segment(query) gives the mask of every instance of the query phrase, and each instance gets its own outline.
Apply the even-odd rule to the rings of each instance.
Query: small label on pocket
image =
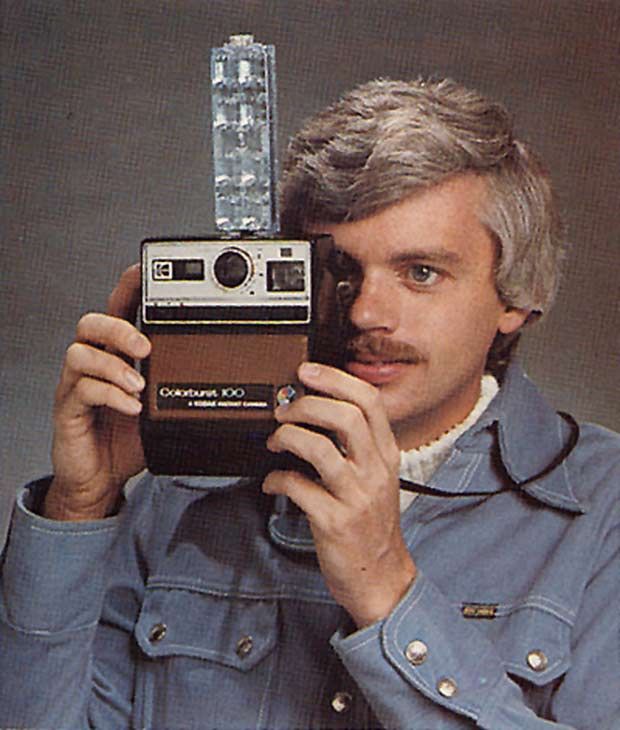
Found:
[[[464,603],[461,608],[462,614],[465,618],[478,619],[492,619],[496,616],[498,605],[496,604],[472,603]]]

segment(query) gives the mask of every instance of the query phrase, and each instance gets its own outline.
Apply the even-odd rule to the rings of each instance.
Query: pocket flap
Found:
[[[177,656],[194,657],[219,663],[243,671],[247,671],[258,664],[275,647],[277,631],[277,606],[276,601],[217,596],[192,590],[159,588],[148,588],[134,632],[137,642],[144,653],[153,658]]]
[[[545,685],[565,673],[570,665],[570,640],[571,626],[567,621],[546,609],[530,606],[517,606],[499,619],[503,624],[503,629],[496,645],[503,659],[507,672],[527,680],[537,686]]]

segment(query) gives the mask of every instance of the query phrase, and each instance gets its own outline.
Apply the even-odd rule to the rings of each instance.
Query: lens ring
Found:
[[[246,282],[250,276],[252,270],[251,261],[245,253],[237,249],[226,249],[218,255],[213,264],[213,274],[216,281],[220,286],[226,289],[232,289],[237,288]]]

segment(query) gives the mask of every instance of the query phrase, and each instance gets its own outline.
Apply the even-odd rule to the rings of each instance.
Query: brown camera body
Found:
[[[148,240],[142,243],[141,329],[151,340],[152,351],[141,367],[147,384],[142,396],[141,435],[148,469],[155,474],[260,476],[280,467],[307,470],[306,464],[290,454],[272,454],[264,444],[277,425],[273,413],[276,405],[289,403],[304,392],[295,374],[301,361],[312,360],[337,364],[338,339],[330,324],[331,288],[324,263],[332,244],[328,235],[309,240],[248,239]]]

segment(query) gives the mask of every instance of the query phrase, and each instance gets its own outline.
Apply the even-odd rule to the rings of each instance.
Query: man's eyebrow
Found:
[[[388,260],[391,265],[402,265],[411,263],[422,262],[430,264],[445,265],[460,265],[463,261],[463,257],[457,252],[444,249],[434,249],[430,250],[418,249],[393,254]]]

